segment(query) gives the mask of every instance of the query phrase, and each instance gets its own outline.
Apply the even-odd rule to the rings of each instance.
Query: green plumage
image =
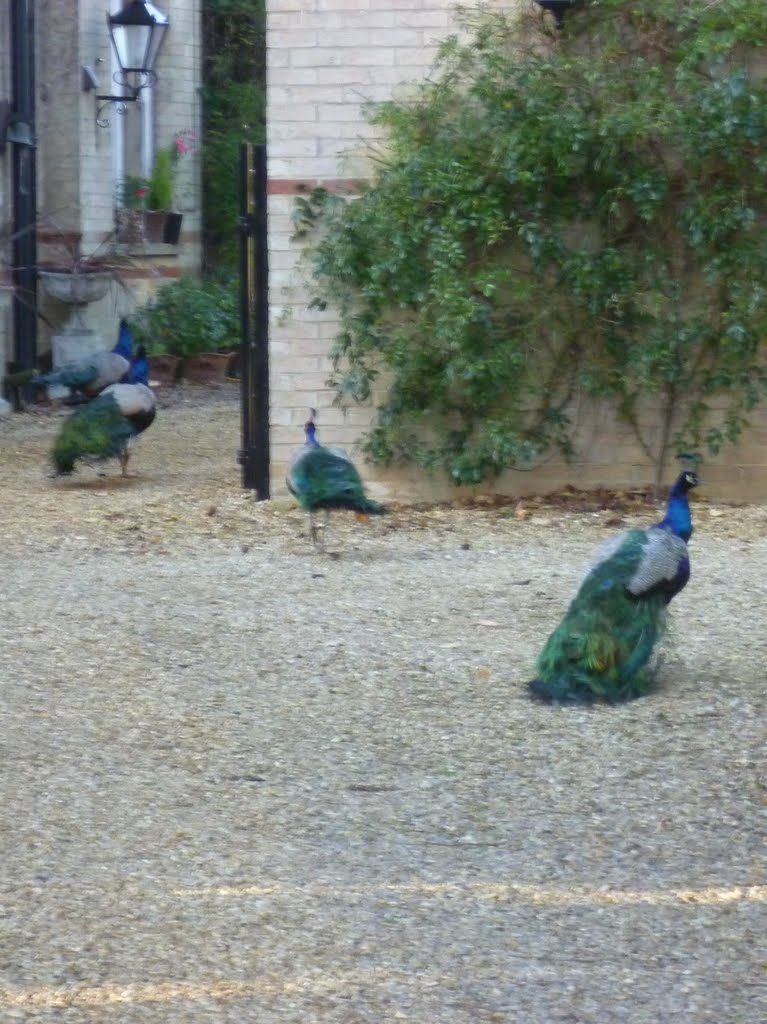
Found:
[[[647,530],[632,530],[627,532],[617,550],[588,574],[562,621],[549,638],[537,662],[537,677],[530,685],[533,694],[544,699],[562,702],[623,701],[641,696],[653,688],[654,674],[648,663],[654,647],[664,631],[667,617],[667,596],[659,590],[633,597],[625,585],[638,569],[648,542]]]
[[[365,514],[376,515],[385,513],[385,507],[366,497],[362,481],[357,469],[349,460],[334,453],[331,449],[320,446],[308,448],[301,452],[291,468],[288,480],[289,487],[303,509],[311,512],[321,509],[346,509]]]
[[[644,530],[634,529],[617,536],[603,546],[559,626],[551,634],[537,662],[537,677],[528,684],[533,696],[550,702],[573,703],[601,700],[614,703],[640,697],[653,687],[656,672],[649,659],[666,626],[668,603],[687,585],[691,574],[687,544],[693,532],[688,492],[700,483],[696,472],[685,468],[671,488],[665,518]],[[693,456],[679,456],[687,461]]]
[[[63,424],[54,444],[51,458],[58,474],[71,474],[77,459],[96,460],[100,461],[118,457],[124,450],[129,440],[137,432],[112,396],[104,395],[79,408]]]

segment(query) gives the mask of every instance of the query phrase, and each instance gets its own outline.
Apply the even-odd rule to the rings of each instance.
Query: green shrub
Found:
[[[183,357],[211,351],[226,351],[237,347],[240,342],[240,328],[238,290],[236,283],[207,280],[202,282],[189,278],[181,278],[161,288],[153,302],[139,309],[128,321],[136,344],[143,344],[150,355],[166,354]]]
[[[767,32],[767,5],[761,0],[603,0],[571,6],[564,29],[557,33],[548,14],[529,10],[523,23],[495,11],[465,16],[473,33],[444,41],[437,71],[412,96],[377,107],[373,181],[360,197],[348,203],[318,191],[299,198],[295,217],[299,234],[323,222],[308,256],[315,287],[313,305],[338,309],[342,323],[333,351],[338,401],[377,401],[377,419],[365,445],[371,458],[384,462],[400,460],[446,472],[454,482],[476,484],[510,468],[523,468],[553,450],[571,454],[580,395],[608,401],[631,428],[659,478],[675,449],[720,448],[738,439],[750,412],[767,392],[767,232],[767,81],[759,64]]]

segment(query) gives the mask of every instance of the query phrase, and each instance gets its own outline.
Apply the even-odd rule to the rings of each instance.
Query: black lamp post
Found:
[[[551,12],[554,18],[556,28],[560,30],[564,27],[564,17],[569,8],[575,4],[578,0],[535,0],[540,7]]]
[[[127,91],[123,96],[97,95],[96,100],[101,102],[96,114],[96,123],[105,128],[110,122],[98,116],[108,103],[122,104],[137,100],[141,90],[155,85],[157,78],[153,68],[169,24],[169,18],[148,0],[128,0],[118,14],[106,16],[112,44],[119,67],[112,79]]]

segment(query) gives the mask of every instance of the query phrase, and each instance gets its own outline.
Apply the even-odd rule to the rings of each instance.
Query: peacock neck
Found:
[[[124,321],[121,320],[118,333],[118,339],[116,344],[112,351],[131,361],[132,353],[132,337],[130,331]]]
[[[657,528],[667,529],[686,542],[690,539],[693,529],[690,507],[687,492],[673,489],[669,501],[664,519],[657,524]]]
[[[316,429],[313,422],[309,421],[306,425],[305,429],[306,435],[306,445],[309,447],[318,448],[320,445],[316,437]]]

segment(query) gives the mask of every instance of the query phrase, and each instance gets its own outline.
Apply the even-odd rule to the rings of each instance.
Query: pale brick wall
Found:
[[[344,189],[344,179],[363,179],[370,169],[364,143],[375,135],[364,116],[365,103],[384,101],[428,73],[440,40],[456,29],[450,3],[433,0],[268,0],[267,5],[269,199],[271,335],[271,411],[275,484],[278,491],[285,461],[303,438],[302,427],[310,407],[318,408],[321,436],[328,442],[352,447],[371,420],[369,408],[352,408],[346,415],[332,405],[332,394],[325,384],[331,367],[327,356],[336,328],[335,314],[307,311],[307,294],[297,278],[297,263],[301,248],[289,239],[293,232],[291,217],[297,181]],[[365,472],[383,494],[387,489],[382,474],[370,468]],[[391,492],[402,493],[400,476]]]
[[[302,442],[302,428],[309,406],[318,408],[320,436],[327,443],[352,447],[372,420],[370,408],[355,407],[345,416],[332,405],[332,394],[325,383],[331,367],[327,356],[336,327],[334,314],[309,311],[298,268],[300,245],[290,241],[296,183],[343,189],[345,179],[365,178],[369,168],[363,145],[373,134],[362,113],[365,101],[381,101],[407,90],[409,82],[423,79],[432,63],[438,41],[455,29],[452,0],[267,0],[269,198],[271,335],[271,412],[275,493],[280,493],[284,466],[292,450]],[[533,473],[508,473],[493,489],[521,494],[550,490],[567,484],[628,486],[650,482],[653,472],[624,425],[616,423],[609,411],[598,407],[579,410],[578,462],[573,467],[552,461]],[[726,500],[767,501],[766,455],[767,414],[760,413],[744,443],[704,467],[708,494]],[[451,491],[443,481],[428,479],[415,472],[388,472],[359,462],[374,494],[405,500],[447,496]],[[525,4],[528,0],[503,0],[506,10],[515,2]]]

